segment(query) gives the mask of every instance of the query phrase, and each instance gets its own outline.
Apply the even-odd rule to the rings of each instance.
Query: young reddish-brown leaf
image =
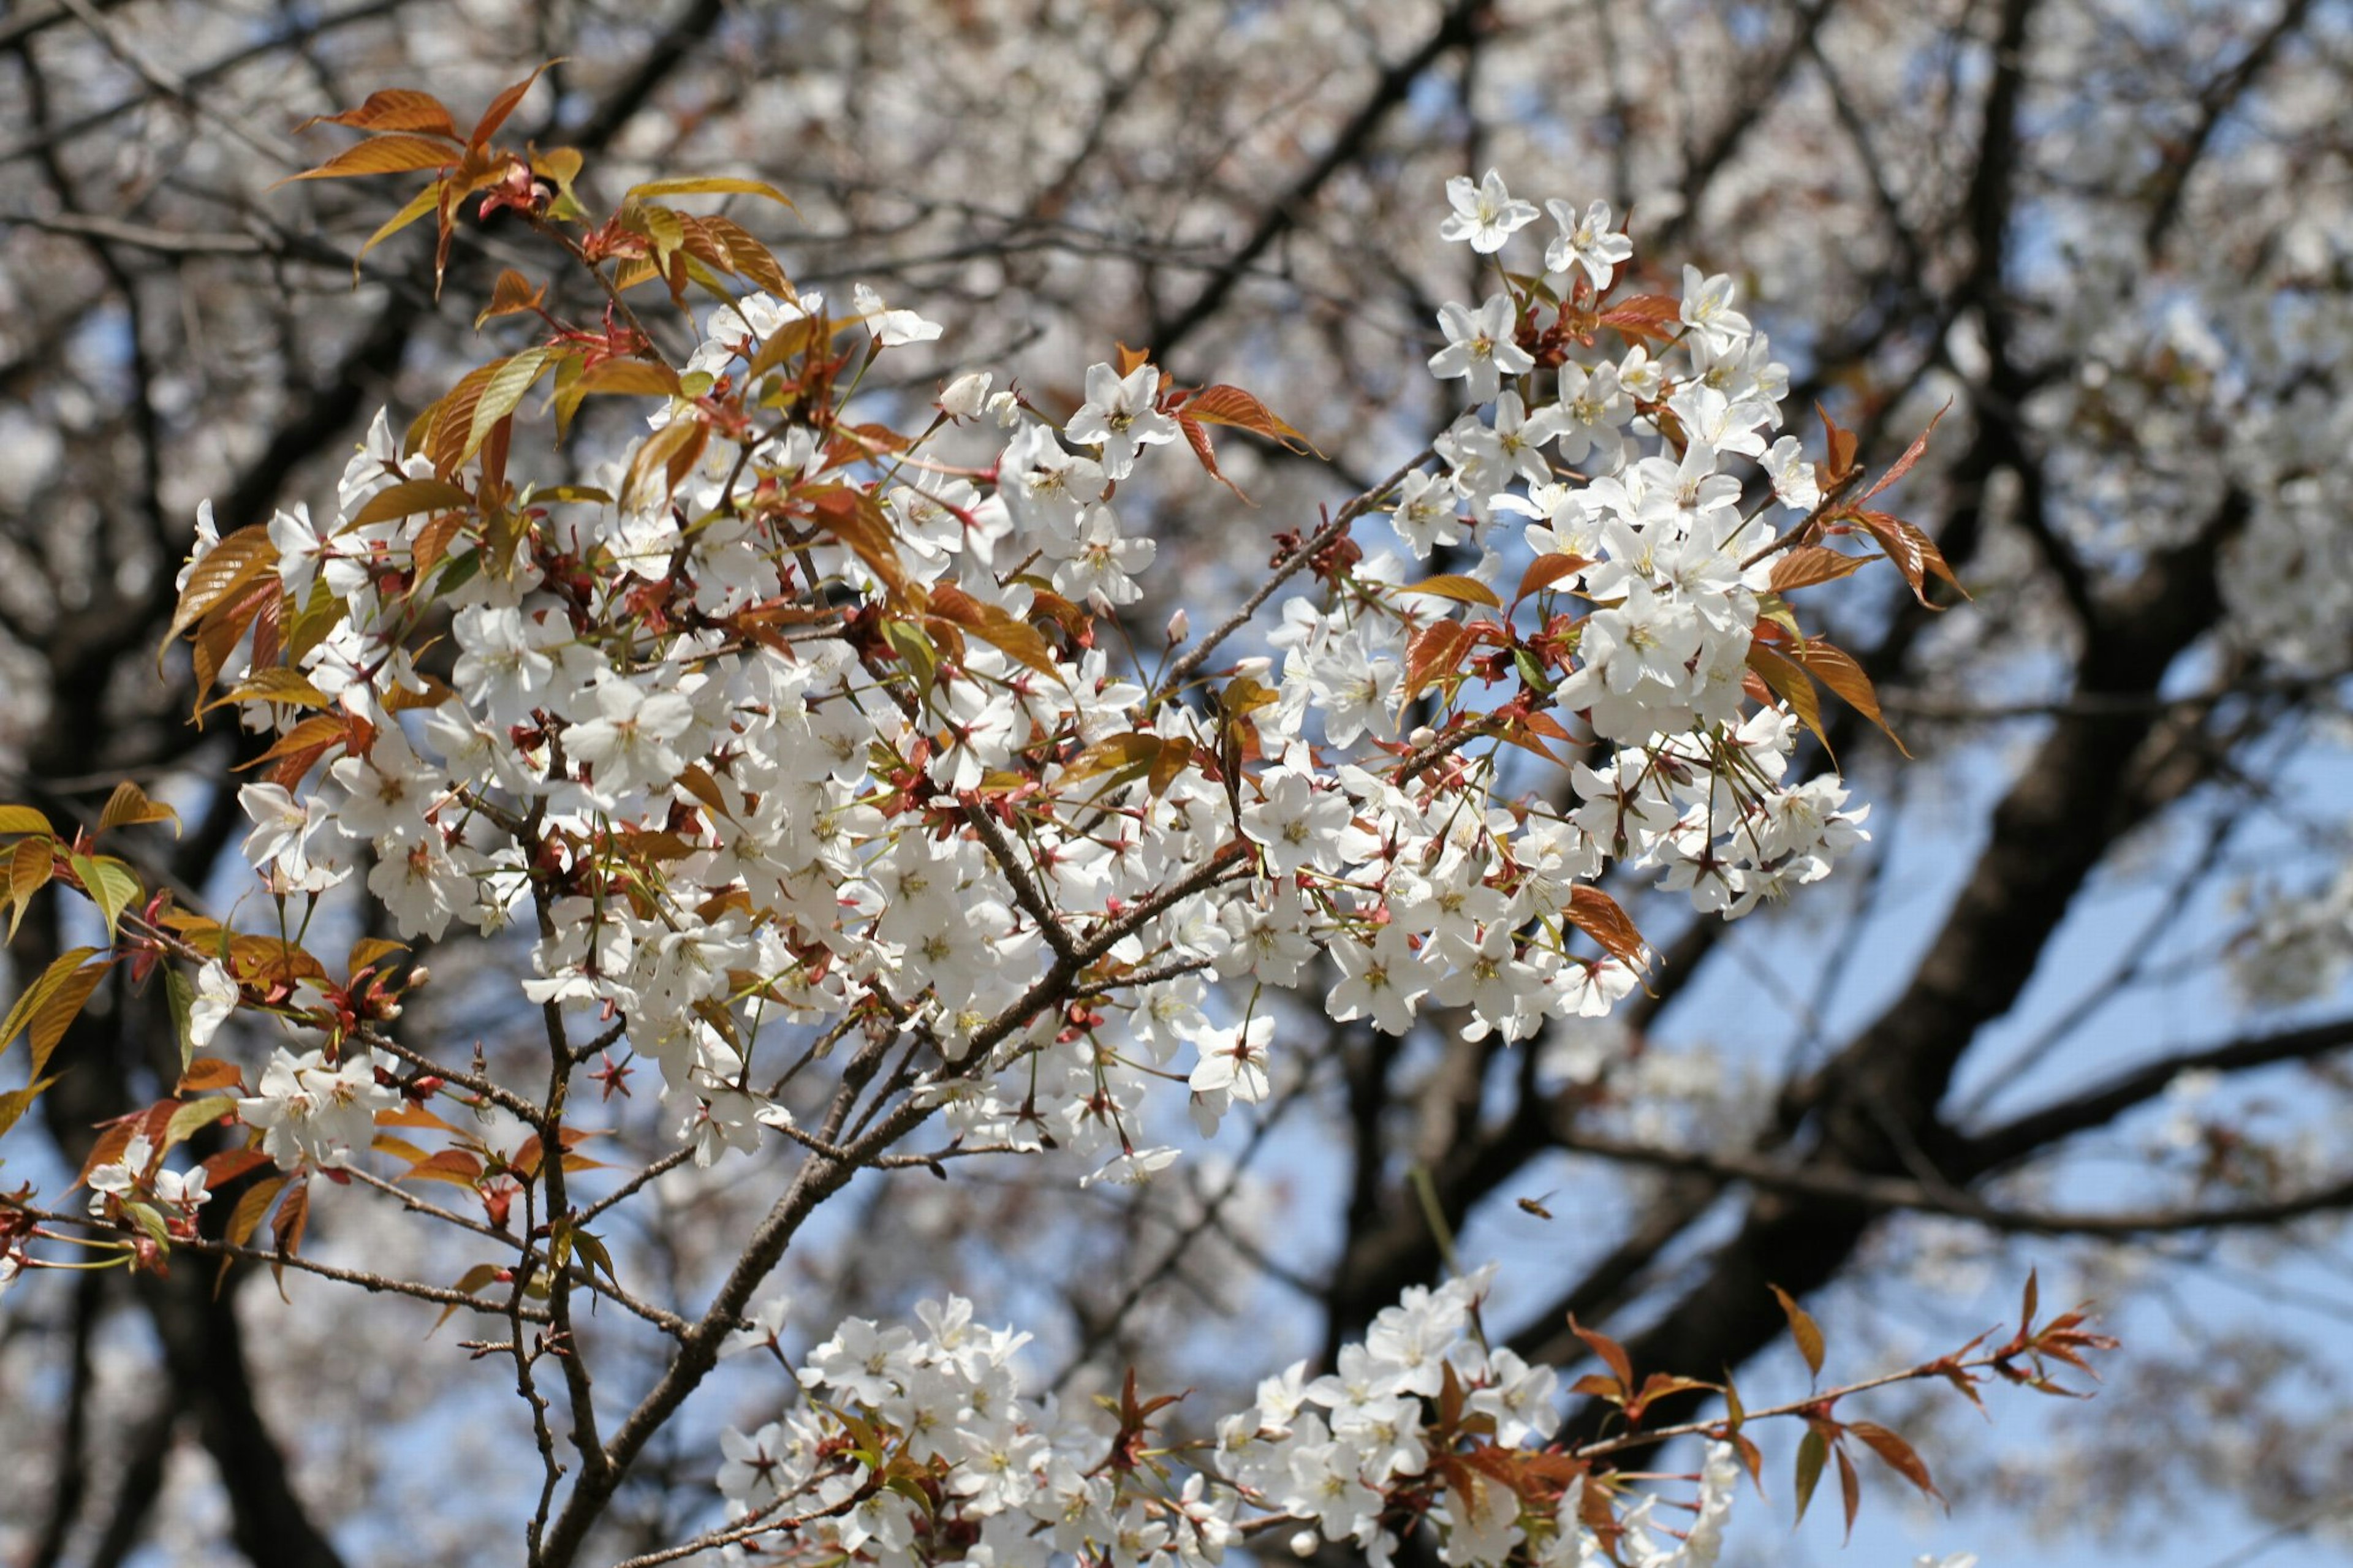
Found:
[[[1616,1376],[1622,1387],[1630,1390],[1634,1385],[1633,1371],[1630,1357],[1620,1343],[1605,1334],[1582,1327],[1573,1313],[1568,1316],[1568,1324],[1573,1333],[1599,1357]]]
[[[1746,658],[1750,669],[1762,678],[1771,690],[1787,703],[1800,721],[1829,751],[1829,742],[1821,722],[1818,696],[1805,669],[1760,641],[1751,643]]]
[[[1580,1376],[1571,1384],[1570,1392],[1581,1396],[1600,1398],[1613,1405],[1623,1406],[1627,1391],[1619,1379],[1598,1373],[1588,1373]]]
[[[491,299],[475,319],[474,327],[478,331],[490,320],[507,315],[536,310],[541,307],[546,293],[545,283],[535,285],[519,270],[510,268],[501,270],[494,284]]]
[[[1791,658],[1882,731],[1907,760],[1912,755],[1884,721],[1874,689],[1867,674],[1851,656],[1825,641],[1812,639],[1791,649]]]
[[[1580,883],[1572,887],[1567,912],[1571,922],[1611,955],[1636,971],[1647,968],[1646,944],[1635,924],[1615,900],[1599,889]]]
[[[1770,590],[1782,594],[1851,575],[1872,560],[1872,556],[1852,556],[1818,544],[1795,547],[1775,562],[1770,577]]]
[[[179,602],[158,652],[200,619],[264,572],[275,569],[278,552],[265,524],[252,524],[231,532],[195,564],[181,593]]]
[[[1115,363],[1117,374],[1124,379],[1144,364],[1150,363],[1151,353],[1149,348],[1133,349],[1123,342],[1115,342]]]
[[[343,151],[319,166],[288,176],[269,187],[273,190],[285,184],[309,180],[354,177],[444,168],[459,163],[459,152],[447,143],[413,134],[396,133],[375,136]]]
[[[1788,1318],[1793,1337],[1811,1373],[1818,1376],[1824,1362],[1824,1341],[1820,1330],[1811,1316],[1782,1288],[1776,1284],[1769,1287]]]
[[[193,1093],[201,1094],[242,1084],[241,1069],[234,1064],[218,1058],[199,1056],[189,1063],[177,1084],[176,1092],[184,1095]]]
[[[456,142],[458,133],[448,110],[439,100],[427,93],[407,89],[385,89],[373,92],[360,107],[335,114],[312,116],[293,127],[297,133],[322,123],[334,124],[374,132],[406,132],[439,135]]]
[[[575,380],[560,384],[554,403],[560,431],[567,427],[580,403],[591,395],[678,396],[681,386],[674,371],[658,363],[628,357],[605,360],[579,374]]]
[[[282,1295],[282,1259],[297,1255],[307,1227],[310,1185],[307,1180],[292,1184],[270,1225],[279,1259],[273,1262],[273,1271]]]
[[[1827,488],[1835,488],[1852,475],[1855,468],[1858,442],[1854,432],[1841,428],[1817,402],[1817,411],[1826,427],[1828,456],[1824,466],[1827,471]]]
[[[529,77],[502,89],[492,100],[468,137],[470,147],[478,150],[484,147],[544,71],[563,62],[563,58],[550,60],[533,70]]]
[[[1860,1481],[1853,1464],[1843,1443],[1833,1448],[1839,1472],[1844,1516],[1845,1540],[1851,1543],[1852,1531],[1860,1503]]]
[[[2033,1321],[2039,1303],[2039,1284],[2038,1270],[2031,1268],[2029,1277],[2023,1287],[2019,1332],[2021,1339],[2031,1334]]]
[[[1620,300],[1599,314],[1599,324],[1617,330],[1622,336],[1632,342],[1664,342],[1672,339],[1680,330],[1682,302],[1666,295],[1636,295]]]
[[[882,581],[894,599],[903,596],[906,586],[905,570],[891,536],[889,525],[873,496],[853,487],[836,485],[818,495],[812,501],[812,521],[855,553]]]
[[[1828,1456],[1828,1445],[1820,1430],[1810,1426],[1799,1446],[1795,1461],[1794,1482],[1796,1496],[1796,1522],[1801,1522]]]
[[[724,248],[734,271],[775,296],[786,300],[794,299],[796,291],[772,251],[745,229],[723,216],[712,215],[701,219],[704,227]]]
[[[1432,682],[1455,670],[1472,640],[1470,632],[1458,622],[1440,619],[1415,633],[1409,643],[1406,678],[1399,700],[1401,705],[1409,703]]]
[[[1212,441],[1206,426],[1180,407],[1176,416],[1179,428],[1206,472],[1246,504],[1250,504],[1248,495],[1222,471],[1218,464]]]
[[[1525,570],[1513,598],[1514,605],[1535,593],[1592,564],[1589,559],[1577,555],[1554,552],[1538,556],[1533,560]]]
[[[1302,433],[1272,412],[1257,396],[1232,385],[1216,384],[1200,390],[1180,406],[1185,416],[1204,424],[1229,426],[1264,437],[1295,453],[1322,455]]]
[[[1923,1493],[1945,1500],[1929,1470],[1911,1446],[1896,1433],[1873,1423],[1858,1421],[1849,1424],[1848,1431],[1866,1444],[1881,1460],[1900,1474]]]
[[[269,1163],[268,1158],[258,1149],[238,1148],[219,1151],[198,1163],[206,1173],[207,1188],[216,1191],[254,1170]]]
[[[470,1297],[499,1279],[501,1269],[495,1265],[485,1263],[470,1267],[450,1288],[458,1293]],[[427,1336],[428,1338],[460,1308],[453,1303],[446,1306]],[[486,1304],[480,1310],[497,1310],[495,1305]]]
[[[1969,597],[1933,540],[1914,525],[1883,511],[1866,510],[1852,514],[1874,536],[1925,608],[1942,608],[1927,598],[1925,590],[1926,577],[1933,574],[1948,584],[1966,599]]]
[[[401,1173],[397,1180],[435,1180],[470,1189],[479,1182],[483,1173],[483,1166],[480,1158],[466,1150],[443,1150],[418,1163]]]
[[[1926,426],[1899,458],[1859,500],[1866,501],[1885,490],[1902,478],[1916,462],[1925,451],[1935,428],[1951,406],[1949,400],[1931,419]]]
[[[1735,1431],[1728,1434],[1728,1438],[1748,1473],[1753,1485],[1761,1499],[1767,1496],[1766,1487],[1762,1479],[1762,1455],[1757,1446],[1742,1433]]]

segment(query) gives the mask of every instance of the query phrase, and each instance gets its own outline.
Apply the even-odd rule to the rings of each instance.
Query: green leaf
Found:
[[[201,1129],[232,1111],[237,1103],[237,1096],[215,1095],[185,1103],[174,1110],[166,1125],[162,1146],[167,1150],[185,1141]]]
[[[32,807],[10,805],[0,805],[0,834],[27,834],[50,835],[53,831],[45,815]]]
[[[5,1135],[41,1093],[57,1081],[57,1076],[40,1079],[22,1089],[0,1095],[0,1135]]]
[[[631,187],[625,194],[625,200],[691,194],[749,195],[761,196],[797,211],[795,204],[776,187],[763,181],[726,176],[690,176],[657,180]]]
[[[86,890],[103,914],[110,937],[115,935],[122,910],[137,900],[143,890],[136,876],[125,863],[113,858],[72,855],[69,862]]]
[[[1798,1451],[1795,1472],[1796,1521],[1802,1521],[1811,1496],[1828,1458],[1828,1445],[1819,1429],[1810,1428]]]
[[[194,982],[176,965],[166,963],[164,967],[167,1004],[180,1053],[183,1075],[186,1073],[194,1058],[194,1044],[191,1033],[192,1010],[196,995]]]

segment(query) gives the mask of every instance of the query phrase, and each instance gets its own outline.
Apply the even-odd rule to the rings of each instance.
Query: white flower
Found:
[[[1175,420],[1154,406],[1159,384],[1160,369],[1147,361],[1122,378],[1107,363],[1091,365],[1086,375],[1087,400],[1065,426],[1065,434],[1074,442],[1101,444],[1103,471],[1113,480],[1124,479],[1131,472],[1136,453],[1142,447],[1175,441],[1180,431]]]
[[[1510,297],[1497,292],[1474,312],[1460,303],[1450,302],[1440,308],[1438,320],[1449,344],[1429,360],[1430,370],[1440,379],[1465,378],[1472,401],[1483,403],[1496,396],[1504,374],[1518,375],[1534,369],[1534,358],[1514,342],[1514,313]]]
[[[226,966],[216,960],[206,963],[197,973],[188,1020],[189,1047],[195,1051],[206,1048],[241,998],[238,985]]]
[[[1562,232],[1546,247],[1546,264],[1550,272],[1566,273],[1575,267],[1582,267],[1597,291],[1607,289],[1616,267],[1631,258],[1632,241],[1622,233],[1612,232],[1612,211],[1605,202],[1594,201],[1579,217],[1572,204],[1556,198],[1546,205]]]
[[[1440,224],[1440,237],[1451,241],[1467,241],[1475,252],[1484,255],[1500,251],[1511,234],[1540,216],[1533,204],[1511,197],[1498,172],[1491,168],[1476,186],[1468,176],[1455,176],[1447,183],[1446,196],[1454,212]]]
[[[943,389],[937,403],[942,411],[952,418],[962,420],[976,418],[983,413],[988,402],[992,375],[989,372],[976,371],[963,374],[951,380]]]
[[[887,348],[939,339],[944,330],[941,324],[928,321],[913,310],[891,310],[879,294],[862,282],[853,288],[853,306],[879,344]]]

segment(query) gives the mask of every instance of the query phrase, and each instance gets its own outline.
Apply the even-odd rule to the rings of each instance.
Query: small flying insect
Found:
[[[1556,1189],[1552,1189],[1535,1198],[1523,1196],[1516,1200],[1517,1206],[1525,1212],[1542,1219],[1549,1221],[1555,1217],[1552,1213],[1545,1205],[1545,1201],[1553,1196]]]

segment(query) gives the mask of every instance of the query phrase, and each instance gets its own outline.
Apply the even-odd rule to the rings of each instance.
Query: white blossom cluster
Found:
[[[1451,1568],[1525,1563],[1541,1568],[1585,1568],[1612,1561],[1585,1512],[1584,1481],[1506,1483],[1510,1456],[1541,1448],[1556,1427],[1556,1373],[1482,1343],[1473,1317],[1493,1266],[1435,1289],[1413,1288],[1339,1354],[1336,1372],[1310,1380],[1303,1362],[1261,1382],[1251,1407],[1218,1417],[1208,1468],[1186,1468],[1158,1439],[1182,1405],[1154,1413],[1150,1437],[1108,1430],[1100,1413],[1022,1395],[1011,1360],[1029,1335],[975,1326],[969,1301],[919,1306],[920,1330],[851,1318],[807,1353],[797,1373],[808,1402],[753,1433],[725,1430],[717,1484],[730,1510],[728,1560],[853,1561],[890,1568],[958,1560],[1001,1568],[1072,1561],[1153,1568],[1217,1564],[1247,1531],[1281,1527],[1295,1552],[1346,1541],[1385,1566],[1408,1531],[1427,1531]],[[1616,1561],[1643,1568],[1705,1568],[1718,1557],[1738,1469],[1730,1446],[1710,1447],[1693,1520],[1672,1535],[1651,1525],[1655,1496],[1612,1513],[1620,1527]],[[1439,1458],[1485,1451],[1488,1464],[1468,1493],[1439,1476]],[[729,1349],[775,1347],[786,1307],[776,1301]],[[1451,1418],[1440,1413],[1449,1379],[1461,1398]]]
[[[1788,782],[1794,720],[1743,686],[1773,531],[1740,505],[1743,464],[1767,475],[1781,506],[1804,511],[1819,499],[1792,437],[1771,442],[1787,376],[1718,279],[1693,273],[1657,347],[1535,371],[1518,317],[1609,283],[1631,253],[1604,206],[1558,204],[1542,296],[1448,307],[1434,370],[1481,401],[1436,441],[1441,466],[1404,479],[1391,517],[1407,550],[1477,549],[1471,579],[1502,583],[1507,559],[1556,558],[1542,603],[1588,609],[1526,696],[1591,731],[1564,814],[1506,799],[1470,679],[1440,700],[1452,734],[1416,726],[1400,681],[1415,636],[1482,614],[1461,597],[1416,590],[1390,553],[1297,582],[1265,658],[1234,664],[1223,694],[1262,692],[1225,717],[1115,667],[1083,623],[1136,601],[1155,550],[1113,502],[1156,451],[1185,452],[1151,363],[1091,369],[1085,403],[1059,428],[976,373],[944,392],[938,423],[990,416],[1013,430],[990,469],[952,468],[848,423],[763,425],[681,445],[692,397],[723,402],[781,333],[822,342],[823,299],[753,296],[717,310],[655,428],[575,489],[515,494],[508,528],[452,526],[451,480],[378,420],[343,478],[332,523],[282,512],[267,530],[285,605],[277,649],[248,640],[220,672],[251,721],[322,748],[308,779],[245,785],[248,857],[277,893],[322,892],[372,850],[367,887],[405,936],[438,937],[454,919],[494,930],[531,901],[540,931],[523,994],[625,1028],[628,1048],[659,1064],[673,1127],[705,1164],[791,1121],[753,1061],[764,1026],[862,1024],[926,1049],[916,1089],[972,1142],[1067,1148],[1134,1181],[1175,1157],[1130,1136],[1150,1080],[1181,1069],[1201,1126],[1272,1090],[1271,1020],[1256,1002],[1221,1019],[1208,983],[1328,986],[1327,1013],[1402,1034],[1425,1005],[1465,1009],[1472,1030],[1525,1038],[1546,1017],[1601,1016],[1637,983],[1630,945],[1597,951],[1577,899],[1612,861],[1651,868],[1700,909],[1735,915],[1826,872],[1863,834],[1835,778]],[[330,1163],[359,1140],[296,1105],[304,1067],[281,1060],[247,1111],[281,1155]],[[1491,179],[1451,192],[1461,237],[1492,252],[1535,215]],[[875,355],[938,331],[862,289],[853,298]],[[1076,1012],[1031,998],[1055,964],[1077,965],[1100,1002]],[[419,670],[418,649],[446,636],[446,679]],[[357,1080],[332,1089],[334,1106],[369,1103]]]

